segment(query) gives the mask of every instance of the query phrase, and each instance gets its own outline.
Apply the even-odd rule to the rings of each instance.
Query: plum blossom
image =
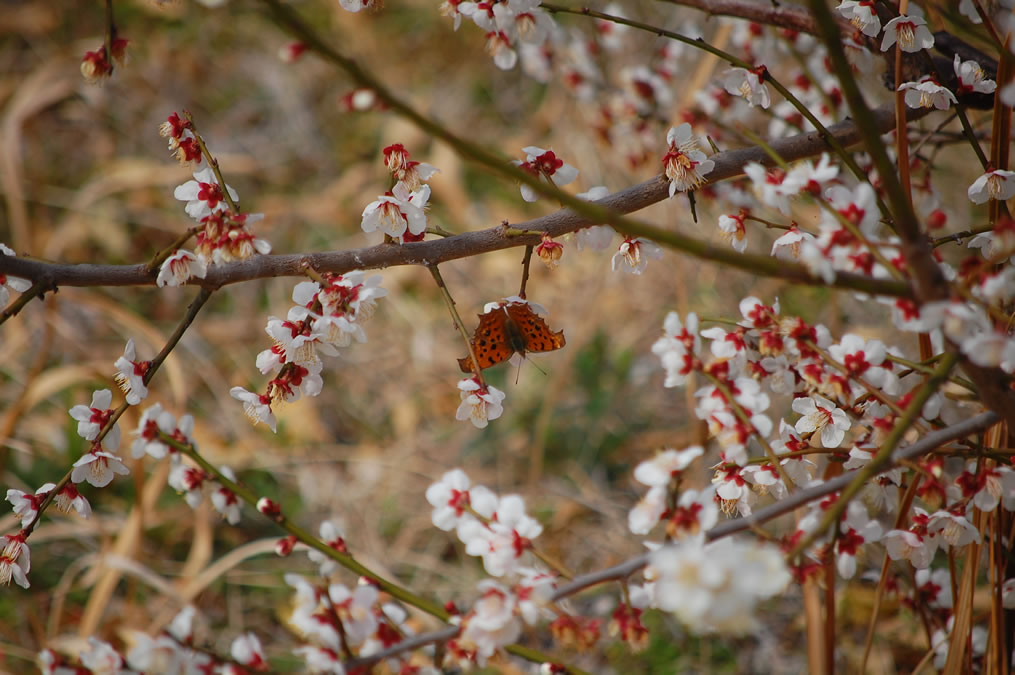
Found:
[[[960,0],[959,6],[959,10],[962,15],[971,22],[975,24],[981,24],[982,20],[978,13],[972,0]]]
[[[30,570],[30,551],[26,541],[27,536],[23,530],[17,534],[0,536],[0,581],[0,585],[4,586],[9,585],[12,579],[21,587],[27,589],[30,585],[27,576]]]
[[[409,153],[402,144],[393,144],[386,147],[382,150],[385,165],[391,173],[393,178],[398,182],[402,182],[410,193],[419,190],[423,183],[429,180],[439,170],[432,165],[409,159]]]
[[[908,530],[894,529],[886,532],[882,538],[882,542],[886,548],[889,557],[893,560],[908,559],[917,569],[928,568],[938,547],[937,537],[928,532],[929,515],[924,510],[918,507],[913,507],[912,524]]]
[[[715,489],[711,486],[701,490],[686,490],[681,493],[676,506],[666,519],[666,531],[668,539],[675,540],[687,537],[695,537],[709,530],[717,524],[719,515],[719,509],[715,497]]]
[[[879,521],[870,518],[866,507],[858,499],[849,502],[846,512],[843,517],[840,534],[835,541],[836,565],[840,576],[844,579],[851,579],[855,574],[857,566],[856,559],[861,547],[866,543],[871,543],[879,541],[883,531]]]
[[[347,553],[344,531],[336,524],[330,520],[324,520],[319,526],[319,538],[329,547],[342,553]],[[327,577],[339,569],[338,563],[328,555],[316,549],[311,548],[307,552],[308,558],[319,566],[319,573],[321,577]]]
[[[230,652],[232,657],[241,665],[253,670],[268,670],[268,665],[260,641],[254,633],[249,632],[234,639],[231,645]]]
[[[885,345],[879,340],[866,341],[858,335],[845,334],[838,344],[829,347],[829,352],[832,357],[844,365],[850,377],[863,379],[870,384],[891,395],[897,394],[899,390],[898,377],[890,370],[891,362],[886,360],[887,352]],[[854,395],[859,395],[860,391],[854,391]],[[863,389],[858,384],[857,389]]]
[[[420,235],[425,232],[427,224],[424,209],[430,196],[430,186],[424,185],[411,194],[405,183],[399,182],[389,192],[367,205],[362,214],[361,228],[366,232],[380,231],[396,239],[408,232],[413,235]]]
[[[478,663],[483,666],[497,649],[516,641],[521,633],[521,623],[515,615],[517,599],[508,589],[492,580],[484,580],[479,583],[478,588],[483,594],[463,620],[463,625],[460,641],[475,649]]]
[[[724,513],[729,514],[735,511],[744,516],[750,515],[757,497],[744,477],[741,468],[736,465],[729,467],[719,465],[711,481],[716,489],[716,495],[720,501],[720,507]]]
[[[195,247],[197,258],[208,264],[222,264],[251,258],[255,253],[265,255],[271,252],[271,244],[267,240],[257,237],[247,230],[248,226],[264,219],[263,214],[234,213],[228,210],[221,210],[201,219],[203,228],[197,235]]]
[[[40,506],[52,490],[56,488],[55,483],[44,483],[33,495],[14,489],[8,489],[5,499],[13,505],[13,512],[21,518],[21,524],[23,528],[28,527],[38,516]],[[88,518],[91,514],[91,506],[85,497],[79,493],[74,483],[68,483],[54,498],[52,504],[61,511],[65,512],[76,511],[81,517]]]
[[[844,439],[846,433],[852,426],[849,417],[831,401],[816,394],[811,397],[796,398],[792,404],[792,409],[803,416],[796,423],[795,428],[798,433],[805,434],[820,431],[820,437],[823,448],[837,448]]]
[[[915,52],[933,47],[934,43],[934,38],[927,27],[924,19],[917,16],[900,15],[894,18],[885,25],[884,36],[881,46],[881,51],[886,51],[897,42],[901,50],[907,52]]]
[[[456,412],[456,419],[462,421],[469,419],[476,428],[485,428],[490,420],[499,418],[503,412],[502,403],[505,397],[505,393],[490,385],[481,385],[475,377],[461,379],[458,384],[461,397],[461,403]]]
[[[558,188],[573,182],[578,176],[578,169],[558,158],[552,150],[547,150],[534,146],[529,146],[522,149],[526,154],[526,161],[514,160],[514,164],[522,170],[538,179],[544,178]],[[530,186],[526,184],[520,184],[521,197],[527,202],[535,202],[540,195]]]
[[[911,108],[928,108],[933,107],[939,110],[948,110],[952,104],[957,103],[956,97],[948,88],[938,84],[928,78],[917,82],[906,82],[898,87],[898,91],[905,91],[904,100],[907,106]]]
[[[991,512],[1004,500],[1006,509],[1015,499],[1015,471],[1006,466],[991,466],[977,467],[976,461],[971,461],[956,479],[956,484],[961,490],[963,498],[971,499],[973,505],[984,512]]]
[[[85,481],[96,487],[104,487],[112,481],[116,474],[125,475],[130,474],[129,470],[118,457],[108,452],[102,451],[101,446],[95,445],[91,450],[80,457],[73,465],[71,479],[75,484]]]
[[[125,660],[111,645],[94,637],[87,638],[92,649],[81,653],[80,658],[82,664],[91,673],[112,675],[121,673],[125,665]]]
[[[444,531],[449,531],[456,528],[465,510],[465,507],[470,505],[470,499],[469,490],[471,481],[462,469],[455,469],[445,473],[439,481],[430,485],[427,489],[425,495],[427,500],[434,508],[431,519],[435,526]]]
[[[788,249],[792,257],[798,257],[802,242],[809,241],[813,242],[814,236],[807,232],[801,231],[797,226],[791,226],[785,233],[776,239],[773,243],[770,255],[778,257],[782,257],[781,251],[785,248]]]
[[[875,0],[844,0],[835,8],[864,34],[874,38],[880,33],[881,23],[875,8]]]
[[[681,450],[668,449],[661,452],[651,459],[641,462],[634,470],[634,479],[649,487],[659,486],[664,487],[696,459],[704,454],[704,449],[698,445],[693,445]]]
[[[947,510],[940,510],[930,515],[927,526],[928,533],[936,538],[940,545],[945,549],[949,546],[962,547],[974,542],[979,543],[981,538],[978,530],[966,517]]]
[[[652,553],[650,563],[655,579],[651,593],[653,606],[672,613],[691,630],[700,633],[716,631],[737,634],[747,633],[757,625],[753,612],[759,601],[774,596],[785,588],[792,578],[781,552],[774,546],[743,542],[732,538],[723,538],[706,545],[701,537],[686,539],[674,545],[664,547]]]
[[[745,251],[748,243],[746,235],[746,230],[744,221],[746,214],[742,212],[737,215],[720,215],[718,222],[718,228],[722,233],[723,239],[730,243],[733,249],[741,253]]]
[[[658,521],[666,509],[666,499],[670,482],[682,472],[693,460],[702,455],[704,451],[701,446],[692,446],[680,451],[668,449],[660,453],[653,458],[642,462],[635,468],[634,478],[639,482],[651,488],[628,514],[628,528],[635,534],[647,534]]]
[[[185,210],[188,215],[199,222],[204,218],[218,211],[228,210],[229,206],[213,171],[210,167],[206,167],[194,173],[194,179],[187,182],[175,188],[174,197],[179,200],[187,202]],[[234,202],[238,201],[238,195],[233,188],[227,185],[226,190],[229,196]]]
[[[629,237],[624,239],[611,261],[611,268],[615,271],[620,268],[634,275],[640,275],[645,270],[650,259],[659,259],[664,254],[659,246],[647,239],[639,237],[634,239]]]
[[[526,514],[524,501],[519,495],[506,495],[498,501],[495,512],[487,524],[473,518],[463,521],[458,528],[458,535],[466,545],[466,552],[470,555],[482,557],[485,570],[492,576],[501,577],[514,572],[520,565],[519,560],[532,541],[542,533],[542,527],[537,521]]]
[[[676,127],[671,127],[666,136],[668,149],[662,160],[665,176],[670,181],[669,194],[671,198],[679,191],[694,190],[706,182],[705,175],[712,171],[715,165],[699,148],[698,143],[689,123],[684,123]]]
[[[756,105],[766,109],[770,106],[770,93],[763,80],[765,71],[763,65],[761,68],[750,70],[742,68],[732,68],[726,71],[723,85],[726,91],[732,95],[744,97],[752,108]]]
[[[373,0],[339,0],[340,6],[345,10],[351,13],[355,13],[368,8],[373,4]]]
[[[114,378],[125,395],[127,403],[131,405],[138,405],[148,394],[145,378],[151,366],[151,361],[136,361],[135,345],[133,339],[129,339],[126,345],[124,353],[114,364],[118,371]]]
[[[38,489],[34,495],[15,489],[8,489],[6,495],[6,500],[12,504],[14,514],[20,517],[22,528],[25,528],[34,521],[38,514],[40,505],[51,490],[54,484],[46,484],[50,486],[48,489],[44,486]]]
[[[161,459],[171,452],[171,447],[159,438],[159,433],[172,435],[176,429],[176,421],[173,415],[162,408],[161,404],[157,403],[144,410],[137,427],[131,434],[138,437],[131,443],[131,455],[136,459],[147,454],[155,459]]]
[[[543,44],[551,34],[556,26],[548,13],[539,8],[541,0],[508,0],[494,5],[493,11],[497,28],[507,34],[513,36],[523,43],[538,45]]]
[[[953,62],[953,68],[959,83],[957,94],[974,93],[981,93],[986,94],[993,93],[997,87],[997,83],[993,80],[986,78],[986,74],[976,61],[963,61],[957,53]]]
[[[205,279],[207,272],[207,264],[202,258],[184,249],[179,249],[163,262],[156,280],[157,287],[174,286],[180,286],[193,277]]]
[[[216,482],[210,482],[211,493],[210,498],[214,507],[225,519],[229,524],[234,525],[239,523],[241,516],[241,502],[234,492]],[[233,471],[228,466],[223,466],[218,469],[224,477],[235,483],[236,477]]]
[[[658,339],[652,346],[652,353],[659,357],[666,372],[665,387],[674,387],[683,385],[692,371],[701,365],[697,355],[702,347],[698,330],[698,319],[696,313],[689,313],[684,324],[676,312],[670,311],[664,321],[664,336]]]
[[[271,400],[268,396],[250,392],[243,388],[238,386],[230,389],[230,395],[243,403],[245,415],[254,423],[262,422],[269,426],[274,433],[277,429],[277,421],[271,409]]]
[[[78,422],[77,431],[79,436],[89,441],[94,441],[100,432],[108,423],[114,411],[110,409],[112,401],[112,394],[109,389],[102,389],[94,392],[90,406],[76,405],[69,410],[69,415]],[[114,424],[103,440],[107,448],[115,451],[119,446],[121,436],[119,427]]]
[[[328,587],[328,595],[332,605],[342,621],[346,636],[350,643],[357,645],[363,643],[376,631],[379,624],[377,614],[373,611],[379,596],[377,587],[369,583],[357,585],[352,591],[342,584],[334,584]]]
[[[1015,195],[1015,172],[1001,169],[991,169],[976,179],[969,187],[967,191],[968,197],[973,203],[982,204],[991,199],[1006,201]]]
[[[193,635],[193,625],[197,609],[192,605],[187,605],[176,614],[170,623],[166,630],[171,636],[180,642],[186,644],[192,643]]]
[[[937,569],[919,569],[915,571],[915,591],[933,607],[950,608],[954,605],[951,590],[951,579],[950,572],[946,567]]]

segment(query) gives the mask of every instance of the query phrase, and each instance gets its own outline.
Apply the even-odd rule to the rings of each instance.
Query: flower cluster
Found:
[[[367,206],[362,213],[361,228],[366,232],[380,231],[401,243],[420,241],[424,238],[427,225],[426,210],[431,191],[430,186],[425,184],[438,170],[431,165],[409,159],[409,154],[402,144],[394,144],[383,148],[384,162],[395,182],[393,188]]]
[[[514,160],[514,164],[527,173],[538,179],[543,179],[559,188],[574,181],[578,175],[578,169],[558,158],[554,151],[544,149],[534,146],[529,146],[522,149],[526,154],[526,160]],[[528,184],[520,184],[521,197],[528,202],[536,202],[539,195]]]
[[[792,577],[781,551],[774,546],[726,538],[706,544],[703,537],[692,537],[654,551],[645,574],[650,581],[646,586],[649,606],[672,612],[690,629],[700,633],[716,631],[733,634],[743,634],[755,629],[758,624],[754,611],[759,601],[775,596],[786,588]]]
[[[359,657],[367,657],[395,644],[412,635],[414,630],[407,624],[408,614],[402,606],[389,600],[370,579],[362,578],[353,590],[341,584],[317,585],[298,575],[286,574],[285,581],[296,593],[288,624],[301,638],[304,644],[294,649],[294,653],[305,661],[310,672],[333,673],[344,673],[343,655],[352,654]],[[395,658],[390,663],[393,672],[402,667]]]
[[[879,341],[848,333],[835,342],[827,329],[781,314],[778,303],[766,305],[754,297],[743,299],[735,330],[717,326],[700,331],[697,316],[668,315],[662,336],[653,347],[666,372],[666,387],[686,384],[693,376],[710,381],[695,392],[697,417],[706,421],[719,449],[712,487],[704,492],[683,488],[684,472],[705,453],[701,447],[667,450],[636,466],[634,478],[649,489],[629,513],[629,529],[645,536],[662,523],[667,539],[677,544],[653,553],[647,573],[648,605],[673,611],[693,630],[749,631],[753,603],[784,588],[789,574],[781,555],[772,550],[760,554],[734,544],[705,543],[720,510],[748,515],[760,500],[782,500],[796,487],[821,485],[809,454],[834,453],[842,458],[844,470],[861,469],[871,461],[905,410],[912,406],[913,389],[921,378],[901,373],[895,362],[898,352]],[[946,470],[942,459],[923,459],[917,500],[902,525],[890,530],[881,523],[898,518],[903,471],[897,468],[864,485],[861,496],[846,504],[832,532],[817,530],[840,498],[837,493],[811,503],[787,541],[791,546],[808,539],[808,560],[793,573],[806,575],[830,554],[842,579],[852,579],[869,559],[886,554],[893,560],[905,560],[921,571],[930,568],[938,552],[949,552],[980,540],[972,511],[1015,510],[1015,471],[989,460],[970,460],[962,470]],[[947,302],[914,307],[905,329],[938,331],[979,362],[1011,368],[1010,339],[995,332],[969,303]],[[934,395],[920,408],[916,428],[924,429],[956,414],[943,407],[943,397]],[[944,627],[951,599],[923,573],[912,596],[932,594],[942,613],[935,624]],[[792,396],[796,420],[778,419],[778,434],[767,413],[770,395]],[[753,574],[744,561],[753,560],[758,574],[748,585],[758,593],[746,592],[739,582]],[[856,209],[854,219],[863,228],[863,215]],[[711,340],[706,350],[700,338]]]
[[[88,83],[93,84],[98,83],[112,75],[114,63],[122,67],[127,61],[126,50],[129,40],[115,36],[108,47],[104,44],[94,51],[88,51],[82,59],[80,67],[82,75]]]
[[[664,176],[670,181],[669,194],[671,198],[679,191],[689,191],[700,187],[705,181],[705,175],[711,172],[715,165],[714,161],[707,158],[699,148],[697,139],[693,134],[690,124],[684,123],[678,126],[670,128],[666,137],[668,149],[662,159]]]
[[[158,286],[179,286],[194,278],[205,278],[208,266],[245,260],[256,254],[267,255],[271,250],[271,243],[254,235],[248,230],[249,226],[263,219],[263,214],[251,214],[238,211],[238,193],[231,186],[221,185],[215,169],[207,165],[202,142],[193,129],[193,122],[174,113],[160,126],[160,135],[168,139],[170,152],[182,163],[195,163],[194,179],[175,187],[174,198],[186,202],[185,211],[190,217],[199,222],[194,253],[182,248],[175,251],[162,262],[156,282]]]
[[[555,585],[555,575],[523,564],[522,557],[542,531],[542,526],[525,513],[524,500],[518,495],[498,496],[483,485],[474,485],[461,469],[450,471],[426,490],[426,499],[433,508],[432,523],[444,532],[454,530],[466,547],[466,553],[481,558],[487,573],[496,578],[479,582],[480,596],[470,611],[456,619],[462,627],[461,636],[448,645],[453,658],[464,666],[473,663],[483,664],[497,649],[518,639],[523,624],[532,625],[550,616],[546,608]]]
[[[386,295],[387,291],[380,287],[381,276],[366,277],[363,272],[356,271],[343,275],[327,273],[320,276],[320,282],[301,282],[294,288],[292,297],[296,305],[289,310],[285,320],[270,316],[265,330],[275,344],[258,355],[256,365],[263,374],[273,374],[262,395],[237,386],[230,390],[231,396],[243,403],[245,413],[254,423],[263,422],[275,432],[277,423],[272,407],[297,400],[303,395],[318,396],[323,388],[321,355],[337,356],[339,348],[347,347],[353,342],[366,342],[366,335],[361,325],[372,316],[378,299]]]
[[[37,655],[40,671],[47,675],[65,675],[69,673],[121,673],[144,672],[152,673],[213,672],[225,675],[248,675],[269,670],[269,665],[260,641],[254,633],[237,636],[230,645],[230,659],[216,656],[208,650],[194,645],[194,622],[197,612],[193,606],[187,606],[176,615],[166,630],[155,636],[136,630],[128,630],[126,636],[128,650],[122,653],[109,643],[94,637],[88,638],[88,647],[77,654],[76,663],[53,649],[45,649]]]
[[[459,28],[463,17],[471,19],[477,27],[486,32],[486,47],[498,68],[512,70],[518,61],[518,48],[527,51],[539,51],[557,30],[556,25],[547,13],[539,7],[541,0],[510,0],[474,2],[470,0],[446,0],[439,8],[442,15],[452,18],[455,31]]]

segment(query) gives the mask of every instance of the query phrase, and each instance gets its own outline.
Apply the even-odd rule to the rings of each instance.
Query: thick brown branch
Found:
[[[662,0],[673,4],[698,9],[712,16],[727,16],[745,19],[754,22],[809,34],[817,34],[817,25],[811,13],[802,7],[794,5],[782,5],[761,0]],[[851,31],[852,27],[843,20],[844,31]]]
[[[211,288],[261,278],[284,276],[302,276],[305,263],[322,272],[344,273],[356,269],[377,269],[399,265],[431,265],[502,249],[539,243],[539,236],[510,236],[502,225],[435,240],[400,245],[384,244],[354,250],[318,253],[259,256],[246,261],[209,267],[207,278],[192,282]],[[45,274],[58,286],[108,286],[153,285],[156,273],[146,271],[144,264],[123,266],[58,264],[11,256],[0,256],[0,272],[34,280]],[[824,285],[802,266],[761,255],[740,255],[727,247],[713,247],[710,243],[661,229],[654,232],[657,243],[687,252],[696,257],[742,268],[759,275],[776,277],[800,283]],[[668,198],[668,184],[661,174],[605,198],[597,203],[621,214],[633,212]],[[770,166],[773,162],[764,149],[755,146],[718,153],[713,158],[716,168],[708,175],[709,183],[742,175],[744,164],[754,161]],[[546,232],[555,237],[596,223],[569,209],[562,209],[554,213],[512,226],[517,229]],[[814,156],[829,149],[817,132],[809,132],[771,142],[770,147],[785,160],[790,161]],[[891,296],[909,296],[908,285],[888,280],[876,280],[852,274],[839,273],[834,286]],[[860,139],[856,126],[847,120],[828,129],[844,147],[856,144]],[[885,132],[893,126],[892,107],[883,107],[874,111],[880,129]]]

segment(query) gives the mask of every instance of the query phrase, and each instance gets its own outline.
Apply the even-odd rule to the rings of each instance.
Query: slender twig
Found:
[[[241,212],[239,206],[231,197],[223,175],[221,171],[217,160],[210,152],[201,134],[197,131],[192,114],[188,111],[184,111],[184,116],[190,124],[191,131],[193,132],[195,139],[207,163],[212,169],[221,190],[224,199],[230,208],[231,212],[235,215],[239,215]]]
[[[146,385],[195,319],[200,310],[211,296],[212,291],[203,288],[188,308],[184,316],[157,357],[151,361],[150,366],[142,379]],[[47,493],[29,525],[23,529],[26,537],[31,534],[45,512],[59,494],[70,481],[73,471],[73,466],[57,483],[55,487]],[[92,443],[100,443],[111,430],[129,406],[125,401],[115,410]]]
[[[0,313],[0,326],[8,319],[16,315],[33,299],[37,297],[44,300],[44,294],[49,291],[56,291],[57,287],[50,275],[43,275],[35,281],[31,287],[25,291],[14,301]],[[0,258],[11,257],[0,254]]]
[[[526,288],[529,277],[531,259],[534,247],[531,245],[527,245],[523,256],[522,265],[523,269],[522,274],[519,293],[518,294],[522,299],[526,299]]]
[[[447,306],[456,326],[466,345],[469,356],[472,361],[474,375],[480,387],[485,388],[486,386],[472,340],[466,327],[457,310],[456,305],[441,275],[437,265],[432,265],[428,268],[436,283]]]
[[[397,599],[420,609],[442,620],[447,620],[449,613],[438,604],[414,594],[400,586],[382,577],[356,560],[353,556],[336,550],[282,514],[264,516],[306,545],[324,554],[344,567],[358,575],[367,577],[381,589]],[[256,510],[259,496],[245,486],[230,479],[203,457],[192,445],[180,442],[169,435],[160,433],[160,440],[184,454],[193,461],[215,481],[220,484]]]
[[[408,638],[368,656],[347,660],[342,664],[346,672],[367,672],[370,667],[386,659],[394,657],[412,650],[436,643],[448,641],[458,636],[461,631],[461,626],[450,625],[441,629],[426,633],[422,633]]]

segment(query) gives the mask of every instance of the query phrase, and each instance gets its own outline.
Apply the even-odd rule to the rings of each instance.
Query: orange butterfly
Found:
[[[472,349],[482,370],[509,359],[515,352],[524,357],[526,352],[544,352],[556,350],[565,346],[565,339],[562,331],[553,332],[541,317],[535,313],[527,302],[506,302],[479,316],[479,324],[471,341]],[[472,357],[468,356],[458,360],[461,370],[466,373],[474,372]]]

